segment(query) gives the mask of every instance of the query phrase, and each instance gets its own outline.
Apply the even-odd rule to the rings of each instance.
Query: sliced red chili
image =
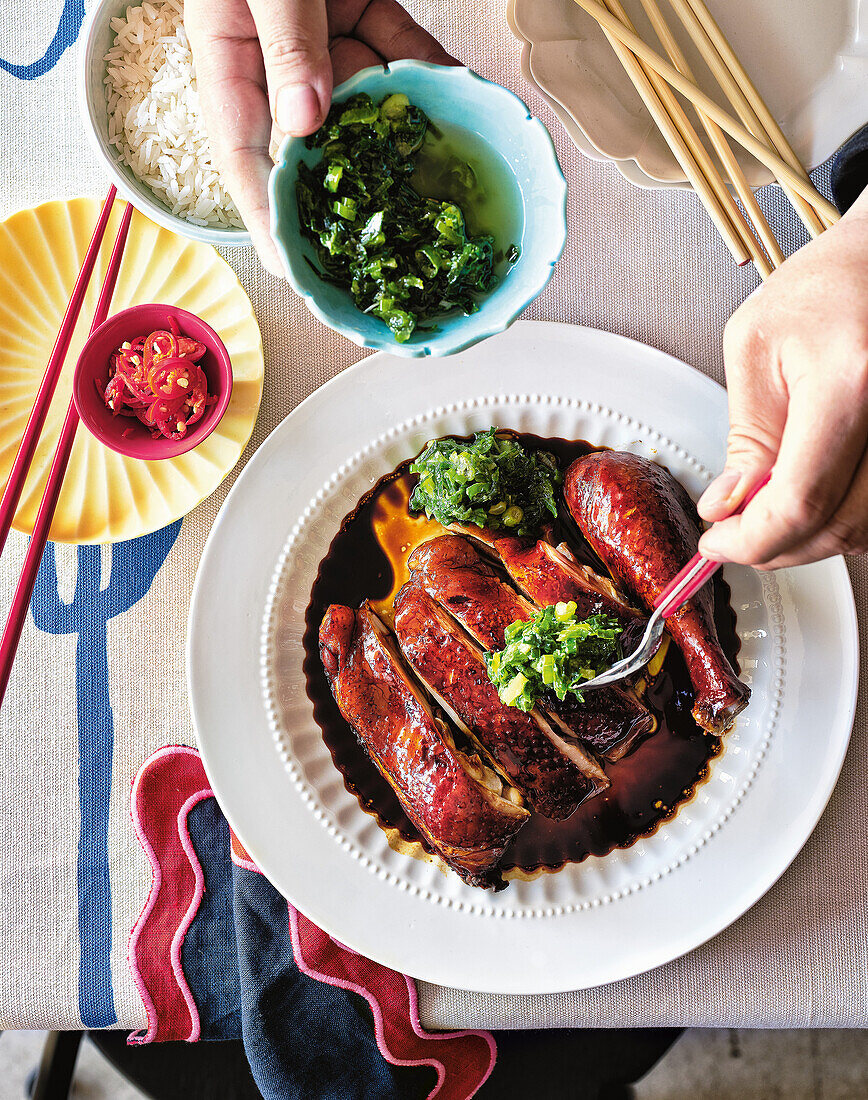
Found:
[[[97,383],[97,390],[113,414],[135,417],[150,430],[153,436],[175,439],[183,438],[189,427],[201,419],[206,409],[216,401],[216,396],[208,393],[207,379],[198,361],[207,351],[205,344],[181,334],[176,318],[169,316],[169,330],[159,330],[127,342],[112,353],[109,364],[109,380],[103,391]],[[124,437],[133,429],[125,429]]]
[[[203,343],[181,335],[178,340],[179,354],[181,356],[195,361],[201,358],[205,353],[207,349]]]
[[[172,332],[164,330],[156,330],[147,337],[143,346],[143,361],[146,370],[162,359],[178,356],[178,342],[176,337]]]

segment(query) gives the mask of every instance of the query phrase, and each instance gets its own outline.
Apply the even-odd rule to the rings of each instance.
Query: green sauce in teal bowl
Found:
[[[452,354],[507,328],[547,284],[566,241],[566,185],[547,130],[514,94],[464,68],[438,66],[416,61],[399,61],[386,68],[367,68],[336,89],[333,102],[340,103],[359,93],[367,93],[375,103],[400,92],[427,115],[431,123],[412,178],[413,187],[423,196],[457,203],[464,213],[469,236],[490,235],[494,240],[494,268],[497,278],[492,289],[474,296],[479,307],[469,315],[457,308],[422,321],[407,341],[400,344],[384,321],[357,309],[349,290],[321,279],[315,249],[301,229],[296,194],[299,161],[312,165],[322,158],[322,148],[308,148],[304,138],[286,138],[270,178],[271,230],[290,283],[320,320],[360,345],[412,357]]]

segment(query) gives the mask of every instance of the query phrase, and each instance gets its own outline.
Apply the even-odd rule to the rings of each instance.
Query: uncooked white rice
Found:
[[[183,0],[165,0],[127,8],[126,16],[112,19],[110,26],[116,36],[114,45],[105,56],[109,141],[137,178],[149,186],[174,214],[198,226],[243,227],[240,216],[211,160],[209,141],[200,114],[195,69],[183,22]]]

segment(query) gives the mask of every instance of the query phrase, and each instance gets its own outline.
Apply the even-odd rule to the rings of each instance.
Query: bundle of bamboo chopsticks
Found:
[[[598,22],[689,181],[701,199],[737,263],[753,262],[764,279],[785,257],[728,142],[727,134],[769,169],[786,194],[810,234],[815,237],[838,220],[838,210],[819,193],[703,0],[667,0],[739,118],[735,117],[701,90],[657,0],[639,0],[669,60],[642,39],[619,0],[574,0]],[[675,92],[692,104],[718,161],[703,143]]]

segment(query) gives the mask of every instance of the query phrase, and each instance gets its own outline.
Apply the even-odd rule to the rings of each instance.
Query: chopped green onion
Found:
[[[380,116],[389,120],[394,120],[403,118],[410,106],[409,100],[406,95],[400,93],[396,93],[389,96],[383,100],[380,106]]]
[[[547,519],[555,519],[558,513],[555,492],[562,479],[556,459],[547,452],[526,449],[513,438],[497,434],[497,429],[492,427],[486,431],[477,433],[470,444],[450,437],[430,442],[422,455],[410,466],[411,472],[421,475],[410,499],[410,510],[422,511],[445,526],[454,523],[471,524],[495,531],[503,529],[518,535],[536,534]]]
[[[327,170],[324,182],[326,189],[333,193],[337,191],[344,169],[342,165],[338,164],[331,164]]]
[[[500,694],[502,701],[507,705],[517,705],[517,701],[521,698],[528,683],[527,679],[522,673],[516,673]]]
[[[315,247],[321,278],[349,290],[358,309],[384,320],[400,343],[409,340],[421,321],[456,308],[468,314],[478,309],[478,296],[495,286],[493,237],[469,237],[461,208],[453,202],[424,198],[410,182],[429,124],[426,115],[403,94],[395,92],[377,105],[364,93],[332,107],[323,127],[307,141],[308,147],[322,147],[322,160],[314,166],[299,163],[296,194],[301,230]],[[452,173],[459,183],[474,176],[470,166],[457,161]]]
[[[562,603],[539,610],[530,621],[515,621],[506,628],[504,649],[485,654],[488,677],[497,688],[501,702],[529,712],[548,691],[562,702],[569,693],[582,702],[581,685],[611,666],[621,656],[620,635],[623,627],[616,619],[603,615],[596,615],[584,620],[576,620],[577,607],[574,602]]]
[[[355,220],[356,216],[356,203],[352,198],[338,199],[332,205],[334,212],[340,216],[348,220]]]
[[[353,125],[376,123],[379,117],[378,109],[367,96],[356,96],[351,101],[358,105],[341,112],[339,124],[341,128]]]
[[[370,216],[362,230],[360,239],[362,244],[367,248],[384,243],[385,238],[382,232],[383,221],[385,212],[380,210]],[[382,258],[377,261],[382,268]]]

